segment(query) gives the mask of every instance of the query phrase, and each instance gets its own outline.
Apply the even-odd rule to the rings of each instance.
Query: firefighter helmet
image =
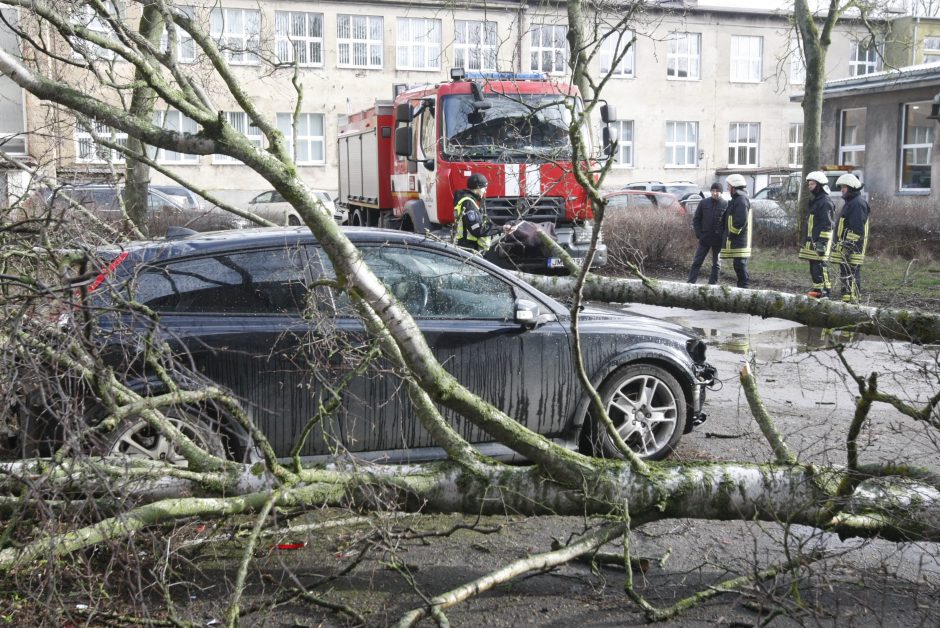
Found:
[[[746,181],[741,174],[732,174],[727,177],[726,182],[729,186],[735,188],[742,188],[747,186]]]
[[[853,174],[847,173],[840,176],[836,182],[836,187],[847,186],[850,188],[858,190],[862,188],[862,184],[858,178]]]
[[[488,182],[485,176],[479,173],[473,173],[468,179],[467,188],[471,190],[475,190],[484,188],[488,187]]]
[[[806,178],[807,181],[813,181],[821,185],[828,185],[828,179],[825,173],[821,171],[813,171],[808,174]]]

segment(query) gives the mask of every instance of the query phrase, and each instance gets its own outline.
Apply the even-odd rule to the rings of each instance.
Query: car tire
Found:
[[[144,418],[137,416],[125,417],[110,433],[92,439],[88,448],[91,454],[109,457],[124,457],[162,461],[183,468],[188,466],[187,460],[179,453],[174,442],[168,437],[149,425]],[[198,446],[210,454],[224,459],[232,458],[232,450],[228,445],[229,437],[224,432],[218,419],[203,408],[192,406],[161,408],[169,421]]]
[[[300,219],[296,216],[292,214],[291,213],[288,217],[287,222],[288,226],[299,226],[302,224],[301,223]]]
[[[640,363],[625,366],[617,370],[603,382],[598,392],[612,422],[628,446],[642,458],[648,460],[659,460],[669,456],[677,445],[685,429],[687,417],[687,406],[683,390],[675,377],[663,368],[650,364]],[[588,450],[595,456],[609,458],[624,458],[594,410],[591,410],[588,428]]]

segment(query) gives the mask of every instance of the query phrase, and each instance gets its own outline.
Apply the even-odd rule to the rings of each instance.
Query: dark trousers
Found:
[[[700,241],[694,254],[692,265],[688,277],[688,283],[696,283],[701,268],[707,255],[711,250],[712,264],[709,280],[710,285],[717,284],[719,279],[721,265],[719,255],[722,244],[716,244],[712,245],[704,244]]]
[[[854,300],[858,300],[860,295],[860,271],[861,265],[851,264],[841,262],[841,285],[843,298],[849,296]]]
[[[827,295],[829,294],[831,287],[829,276],[827,263],[823,261],[812,260],[809,262],[811,277],[814,289],[822,290]]]
[[[735,257],[737,258],[733,258],[733,266],[737,279],[737,287],[742,288],[749,288],[750,278],[747,267],[749,258]]]

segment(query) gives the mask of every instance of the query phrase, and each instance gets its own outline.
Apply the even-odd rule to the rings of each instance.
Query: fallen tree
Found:
[[[238,401],[218,389],[187,390],[173,381],[170,352],[152,338],[141,338],[150,367],[168,382],[169,397],[149,397],[133,391],[101,359],[83,326],[74,337],[35,313],[51,306],[77,306],[75,319],[94,318],[82,294],[75,300],[71,289],[89,278],[65,262],[54,230],[35,222],[5,224],[3,312],[4,354],[16,385],[26,385],[55,363],[89,384],[107,405],[108,415],[91,432],[104,430],[127,416],[140,416],[158,432],[172,436],[188,466],[184,469],[156,463],[130,464],[83,455],[80,439],[48,459],[12,462],[2,465],[2,507],[11,520],[0,553],[0,569],[10,578],[44,565],[58,568],[82,557],[82,550],[114,544],[127,548],[146,532],[156,534],[178,522],[252,517],[225,618],[233,625],[241,613],[241,596],[258,537],[279,513],[333,506],[370,511],[560,514],[629,520],[629,524],[604,525],[600,531],[527,565],[513,565],[491,581],[563,562],[630,534],[631,529],[665,518],[760,520],[789,525],[798,523],[848,536],[936,542],[940,533],[940,483],[932,472],[911,466],[866,466],[850,455],[846,467],[821,467],[798,460],[774,428],[747,373],[741,377],[776,458],[770,463],[648,463],[624,451],[626,460],[599,460],[568,450],[524,429],[510,416],[473,395],[438,363],[409,313],[368,268],[359,253],[298,178],[281,134],[244,94],[215,42],[189,13],[158,2],[171,42],[184,31],[197,45],[217,79],[212,88],[226,88],[270,142],[265,150],[252,145],[211,108],[206,89],[161,51],[99,3],[89,6],[121,35],[113,38],[73,23],[55,6],[23,0],[2,0],[60,34],[55,45],[65,46],[79,37],[126,61],[162,100],[199,123],[195,136],[162,129],[145,117],[130,115],[116,104],[127,84],[98,82],[94,66],[79,78],[92,81],[93,89],[70,84],[57,73],[43,74],[44,66],[0,52],[0,69],[34,96],[104,123],[155,147],[201,155],[221,153],[249,165],[296,207],[336,269],[336,287],[348,294],[381,351],[413,398],[423,425],[451,455],[447,463],[387,468],[358,465],[340,456],[340,468],[307,468],[275,459],[260,432],[251,433],[261,455],[246,464],[201,449],[164,413],[166,406],[200,397],[225,406],[250,432],[253,426],[238,411]],[[593,277],[583,271],[576,279],[530,278],[542,289],[573,298],[576,313],[581,300],[633,301],[780,316],[828,327],[851,326],[927,343],[938,338],[935,314],[876,312],[767,292],[715,289]],[[889,404],[912,420],[936,427],[940,392],[917,406],[879,391],[876,378],[860,379],[856,414],[845,447],[851,453],[875,403]],[[500,464],[475,452],[441,416],[440,407],[451,409],[533,463],[525,467]],[[403,622],[415,622],[426,612],[444,624],[443,608],[489,586],[480,584],[428,602]],[[587,51],[604,30],[588,28],[572,40],[575,78],[583,77],[591,55]],[[50,405],[57,398],[63,415],[82,413],[62,381],[47,381]],[[581,173],[602,221],[603,202],[590,173]],[[630,595],[652,620],[661,615],[629,584]],[[577,19],[580,3],[570,3],[570,15]],[[28,19],[20,28],[31,43]],[[785,568],[798,569],[799,559]]]

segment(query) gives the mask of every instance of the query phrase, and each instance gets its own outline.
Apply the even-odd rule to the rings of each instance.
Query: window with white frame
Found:
[[[792,123],[789,125],[788,148],[788,166],[794,168],[798,168],[802,167],[803,161],[803,123]]]
[[[154,123],[162,128],[179,133],[197,134],[199,129],[195,121],[176,110],[167,110],[163,111],[157,110],[154,114]],[[199,164],[199,156],[162,149],[157,150],[156,158],[159,163],[187,164]]]
[[[931,110],[931,101],[922,101],[903,105],[902,112],[903,119],[902,123],[903,133],[901,149],[901,165],[900,188],[904,190],[929,190],[931,186],[931,153],[933,142],[934,121],[927,118]]]
[[[289,151],[297,165],[321,165],[325,163],[325,149],[324,114],[302,113],[297,116],[295,125],[294,114],[288,113],[277,113],[277,126],[286,139]]]
[[[234,130],[245,136],[252,145],[259,149],[263,148],[264,142],[264,136],[260,129],[251,123],[248,116],[245,112],[233,111],[223,112],[226,121],[232,126]],[[240,164],[240,161],[230,156],[218,154],[213,154],[213,164]]]
[[[675,79],[697,80],[701,79],[701,33],[671,32],[667,40],[667,77]]]
[[[618,143],[617,153],[614,155],[616,167],[634,167],[634,121],[628,120],[612,121],[611,126],[617,131]]]
[[[759,146],[760,124],[753,122],[732,122],[729,126],[728,166],[755,167],[759,165]]]
[[[698,122],[684,121],[671,121],[666,123],[666,153],[665,166],[683,166],[692,167],[697,166],[698,154],[698,146],[697,142],[698,132]]]
[[[923,63],[931,63],[940,62],[940,37],[933,36],[929,37],[925,37],[923,43]]]
[[[216,8],[211,11],[210,20],[210,35],[224,55],[229,63],[237,65],[257,64],[260,50],[261,12],[256,9],[226,8]]]
[[[535,24],[531,30],[531,37],[530,52],[531,56],[530,69],[551,74],[563,74],[566,70],[567,64],[568,46],[566,38],[567,26],[561,25]]]
[[[189,63],[194,62],[196,57],[195,44],[192,36],[180,27],[173,25],[176,42],[176,56],[178,62]],[[168,30],[166,27],[161,36],[160,49],[167,52],[169,45],[169,37]],[[175,8],[188,16],[193,19],[194,11],[192,6],[176,6]]]
[[[730,67],[730,82],[762,82],[762,57],[763,37],[757,36],[746,36],[732,35],[730,43],[731,50]]]
[[[789,62],[790,68],[789,77],[790,83],[795,85],[805,83],[806,71],[805,61],[799,39],[794,37],[790,41],[789,56]]]
[[[867,112],[865,108],[853,108],[840,111],[840,130],[839,165],[851,165],[857,168],[863,168],[865,163],[866,139],[866,122]]]
[[[878,71],[879,65],[878,46],[871,42],[854,42],[852,46],[852,54],[850,58],[850,76],[860,76],[870,74]]]
[[[114,32],[104,17],[100,15],[88,4],[82,4],[71,18],[75,25],[83,27],[91,31],[91,36],[100,36],[110,40],[115,38]],[[111,60],[115,59],[115,54],[112,50],[105,48],[79,36],[69,38],[73,49],[73,57],[87,56],[92,59]],[[102,5],[115,16],[119,15],[115,5],[109,1]]]
[[[441,21],[437,19],[423,18],[400,18],[397,21],[396,61],[397,69],[404,70],[423,70],[428,71],[441,70],[441,49],[442,36]]]
[[[629,78],[635,77],[635,56],[634,33],[630,31],[610,31],[605,36],[601,43],[599,54],[600,64],[600,73],[605,76],[609,73],[612,77]]]
[[[92,120],[80,123],[76,128],[75,136],[76,140],[76,161],[83,163],[124,163],[125,159],[123,153],[99,143],[105,141],[125,147],[127,146],[128,137],[126,133],[112,128],[97,120]]]
[[[275,11],[275,40],[277,58],[280,63],[288,63],[308,67],[321,67],[323,63],[323,14],[317,13],[294,11]]]
[[[339,67],[382,69],[383,65],[383,16],[354,15],[337,15],[337,63]]]
[[[474,71],[495,71],[497,67],[497,23],[488,21],[456,20],[455,25],[454,60],[455,66]]]

